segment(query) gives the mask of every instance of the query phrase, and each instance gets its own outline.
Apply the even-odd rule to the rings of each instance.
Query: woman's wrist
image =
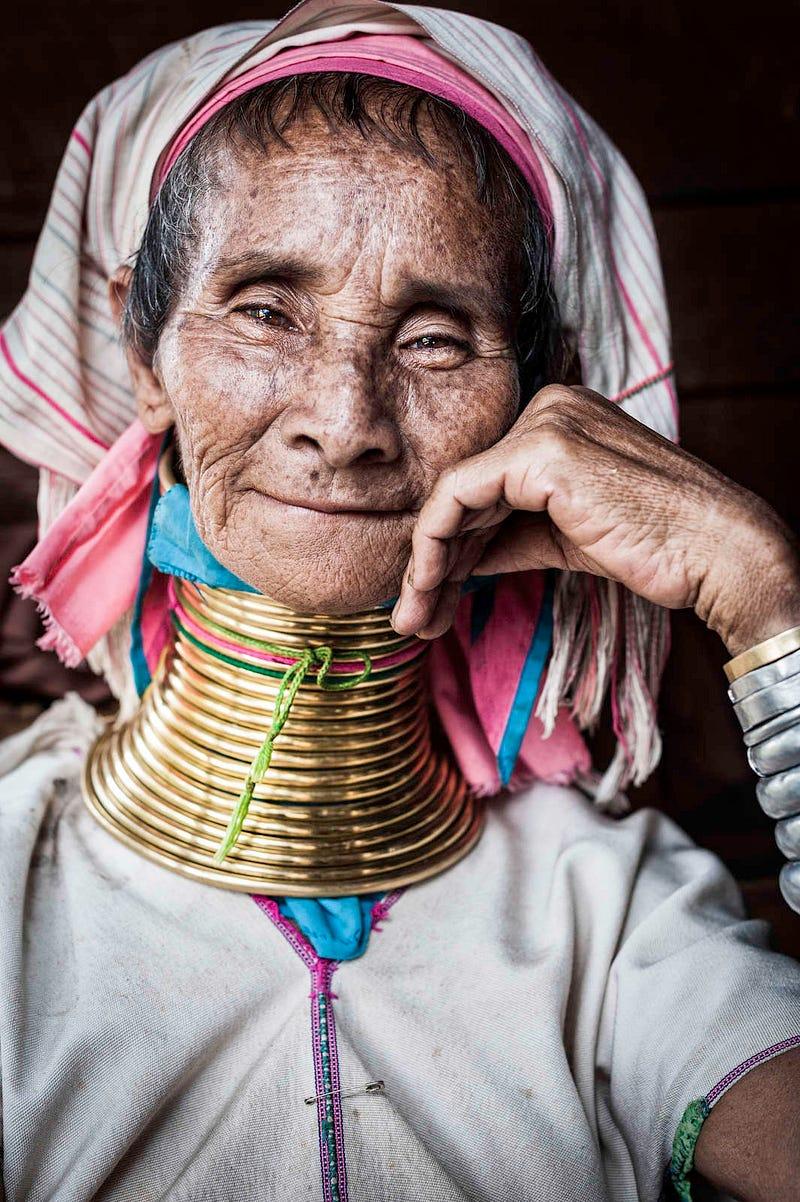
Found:
[[[710,586],[700,592],[695,610],[722,639],[732,657],[792,627],[800,625],[800,557],[795,539],[774,512],[769,510],[763,522],[737,521],[720,547],[718,568],[709,575]]]
[[[784,631],[800,625],[800,580],[795,582],[792,600],[777,598],[773,604],[765,604],[752,610],[740,624],[732,628],[727,639],[723,640],[732,658]]]

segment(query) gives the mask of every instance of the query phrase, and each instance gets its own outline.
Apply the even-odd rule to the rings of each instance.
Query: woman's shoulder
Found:
[[[58,880],[64,887],[64,844],[70,842],[68,831],[82,815],[81,772],[88,749],[105,724],[93,708],[72,692],[54,703],[26,728],[0,742],[0,933],[4,941],[18,937],[23,928],[30,934],[30,926],[37,916],[23,901],[51,893]]]
[[[616,900],[620,906],[657,904],[660,898],[678,889],[690,879],[707,880],[738,913],[741,905],[737,886],[718,857],[697,845],[670,817],[652,808],[642,808],[619,815],[603,812],[587,793],[576,787],[537,782],[515,793],[489,800],[484,838],[487,857],[506,864],[506,870],[527,881],[532,891],[542,887],[535,882],[547,881],[548,894],[559,881],[568,881],[574,897],[585,896],[593,913]]]
[[[475,846],[461,861],[432,877],[410,886],[402,906],[403,913],[415,915],[410,927],[437,915],[436,930],[443,934],[469,926],[471,947],[491,947],[506,937],[518,950],[524,946],[534,960],[545,954],[568,960],[575,954],[593,960],[607,974],[614,959],[639,926],[645,925],[651,938],[690,940],[719,923],[737,924],[745,918],[742,897],[734,879],[718,856],[700,847],[666,815],[649,807],[618,816],[603,813],[578,787],[537,782],[516,792],[500,794],[486,801],[484,828]],[[753,940],[762,942],[761,923],[751,923]]]

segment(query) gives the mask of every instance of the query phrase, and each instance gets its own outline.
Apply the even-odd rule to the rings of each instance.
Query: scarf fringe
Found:
[[[111,692],[120,705],[120,720],[127,720],[136,710],[138,699],[130,667],[130,632],[132,612],[122,616],[94,646],[84,655],[48,609],[37,600],[37,606],[45,626],[45,633],[37,642],[42,649],[54,651],[67,667],[76,668],[84,659],[94,673],[105,678]],[[37,502],[39,538],[43,538],[79,490],[74,483],[47,469],[40,469]],[[33,591],[39,592],[44,583],[22,565],[13,571],[10,582],[22,596],[36,600]]]
[[[606,694],[610,691],[613,727],[618,746],[605,772],[585,774],[578,784],[590,793],[598,807],[617,814],[628,806],[623,792],[629,784],[639,785],[652,773],[661,758],[662,744],[655,702],[669,647],[669,612],[635,595],[617,583],[584,573],[562,572],[559,577],[554,596],[554,639],[547,677],[535,709],[547,736],[552,732],[560,705],[566,704],[581,729],[592,731],[597,725]]]
[[[54,651],[67,668],[77,668],[84,657],[80,649],[59,623],[46,604],[39,600],[37,595],[42,587],[42,581],[29,569],[24,564],[13,567],[9,579],[16,593],[25,600],[34,600],[45,629],[45,633],[36,640],[36,644],[42,651]]]

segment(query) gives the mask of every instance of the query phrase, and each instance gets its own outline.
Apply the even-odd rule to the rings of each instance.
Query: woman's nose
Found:
[[[281,424],[281,434],[284,444],[293,450],[317,457],[332,469],[341,469],[374,464],[388,464],[398,459],[401,453],[400,433],[394,420],[385,411],[380,402],[359,390],[329,392],[325,397],[291,406],[284,414]]]

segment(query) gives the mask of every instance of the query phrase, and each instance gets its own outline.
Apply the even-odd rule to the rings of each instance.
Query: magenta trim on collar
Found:
[[[154,195],[178,157],[192,139],[215,114],[239,96],[273,79],[322,70],[346,72],[355,71],[407,84],[454,103],[483,126],[506,150],[529,184],[540,208],[551,240],[553,229],[553,209],[544,171],[530,139],[501,102],[470,74],[417,38],[408,35],[358,34],[330,42],[286,49],[222,84],[179,131],[159,161],[153,183]]]

